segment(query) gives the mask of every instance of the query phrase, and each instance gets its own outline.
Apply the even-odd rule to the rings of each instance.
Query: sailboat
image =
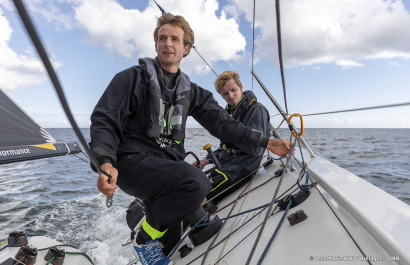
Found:
[[[303,146],[296,155],[284,160],[267,153],[258,171],[246,185],[220,201],[215,212],[224,224],[217,234],[203,244],[194,245],[188,236],[191,230],[187,230],[174,250],[170,255],[170,259],[176,264],[314,264],[395,264],[410,264],[410,206],[348,171],[316,155],[303,139],[303,127],[299,131],[293,125],[293,150],[299,145]],[[15,253],[6,254],[0,253],[0,265],[15,264],[10,259]],[[33,243],[51,245],[51,239],[40,237]],[[291,125],[291,117],[275,104],[278,110]],[[71,262],[67,264],[89,264],[87,260]],[[34,264],[46,264],[43,260]],[[274,103],[274,98],[265,90]],[[138,264],[137,259],[129,264]],[[262,80],[257,81],[264,87]],[[138,224],[133,230],[140,228]]]
[[[252,69],[252,74],[289,126],[293,144],[291,150],[295,150],[296,145],[303,146],[294,157],[290,157],[284,161],[267,153],[258,171],[247,185],[224,198],[209,214],[217,214],[223,223],[222,227],[213,238],[202,244],[196,244],[197,239],[189,237],[195,226],[185,232],[180,241],[168,257],[177,265],[188,264],[279,264],[283,265],[324,263],[351,264],[410,264],[410,206],[352,173],[316,155],[303,138],[303,116],[297,113],[290,115],[284,111]],[[279,58],[283,84],[284,84],[280,29],[279,1],[276,1],[276,9]],[[300,117],[300,133],[291,121],[293,117]],[[272,133],[277,139],[281,137],[272,125]],[[137,231],[141,225],[141,220],[133,230]],[[139,215],[142,221],[141,211],[135,211],[135,215]],[[137,259],[129,264],[139,264]],[[129,207],[138,206],[137,201]],[[165,11],[155,2],[164,14]]]

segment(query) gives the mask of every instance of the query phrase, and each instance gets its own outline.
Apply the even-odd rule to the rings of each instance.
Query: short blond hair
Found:
[[[158,18],[156,27],[153,34],[155,43],[157,46],[158,36],[158,32],[159,30],[163,25],[170,24],[174,26],[180,27],[184,32],[184,46],[189,45],[189,49],[187,54],[184,57],[189,54],[190,51],[193,45],[195,40],[194,33],[188,22],[184,19],[184,17],[178,15],[174,15],[170,13],[165,13],[165,14]]]
[[[225,84],[230,80],[233,79],[238,86],[241,86],[240,77],[239,73],[234,71],[226,71],[224,72],[218,76],[215,82],[215,87],[216,91],[220,94],[220,91]]]

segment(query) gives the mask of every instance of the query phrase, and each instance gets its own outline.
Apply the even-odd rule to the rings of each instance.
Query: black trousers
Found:
[[[226,177],[228,177],[227,181],[226,181],[218,187],[206,195],[207,200],[209,200],[213,198],[214,201],[218,202],[224,198],[237,190],[243,186],[253,178],[251,177],[257,173],[257,172],[252,173],[247,170],[243,169],[241,169],[238,176],[233,180],[228,176]],[[230,188],[227,190],[225,189]]]
[[[202,201],[211,189],[211,185],[205,174],[197,168],[183,161],[176,161],[152,156],[146,153],[138,153],[138,154],[126,156],[118,161],[118,176],[117,185],[126,193],[139,198],[143,200],[146,208],[146,220],[152,227],[159,231],[164,231],[175,227],[190,214],[199,208]]]

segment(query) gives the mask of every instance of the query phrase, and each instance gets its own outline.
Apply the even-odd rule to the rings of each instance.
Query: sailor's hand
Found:
[[[102,165],[101,166],[102,171],[103,170],[112,177],[109,184],[108,179],[108,177],[104,174],[103,173],[99,174],[99,179],[98,177],[97,184],[98,190],[102,193],[107,196],[109,196],[113,195],[115,191],[118,187],[116,184],[118,175],[118,173],[117,169],[113,167],[111,163],[106,163]]]
[[[209,160],[206,158],[202,159],[199,162],[200,162],[199,167],[197,163],[197,162],[193,162],[192,165],[199,168],[200,170],[204,170],[203,169],[208,163],[209,165]]]
[[[276,139],[270,138],[267,147],[267,149],[273,153],[279,156],[283,156],[287,153],[291,146],[291,143],[288,141],[281,139]],[[285,156],[288,157],[288,155]]]

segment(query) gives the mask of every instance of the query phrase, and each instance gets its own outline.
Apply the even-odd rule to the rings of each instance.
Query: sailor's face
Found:
[[[189,45],[184,45],[184,34],[183,30],[179,27],[168,24],[165,24],[159,29],[158,34],[158,38],[155,46],[157,53],[158,59],[162,67],[169,72],[174,73],[178,71],[179,65],[184,55],[188,53],[189,49]]]
[[[220,93],[222,97],[227,103],[233,107],[237,105],[240,101],[242,97],[243,94],[242,89],[243,91],[242,85],[240,85],[236,84],[234,79],[229,79],[231,80],[227,81],[225,85],[220,89]]]

